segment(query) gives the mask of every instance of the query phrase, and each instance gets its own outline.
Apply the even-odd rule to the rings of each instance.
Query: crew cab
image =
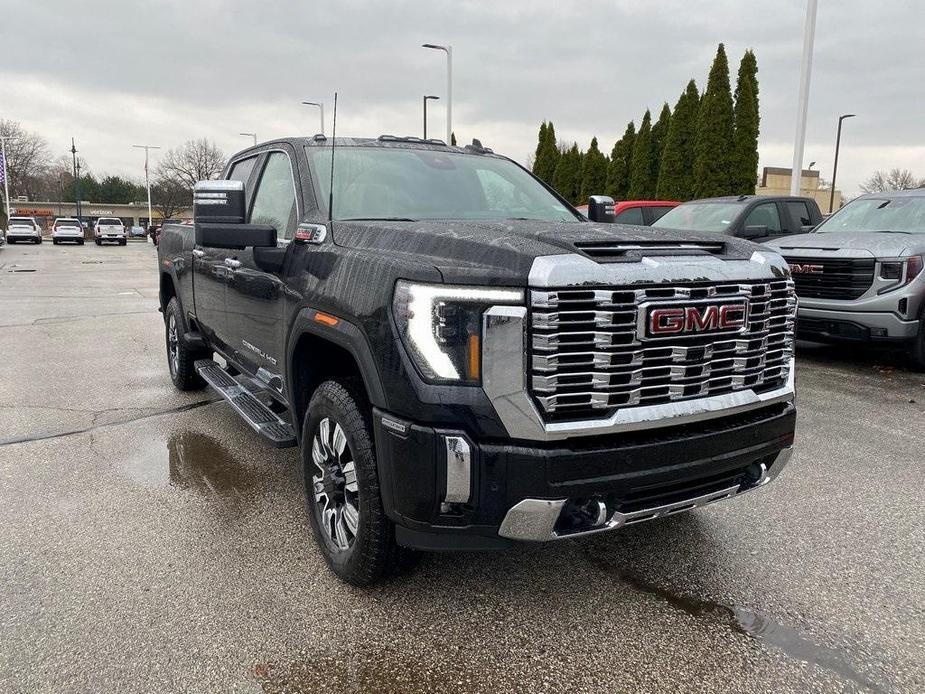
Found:
[[[64,242],[74,242],[80,245],[84,245],[84,233],[82,223],[77,218],[56,218],[53,224],[52,233],[52,241],[55,246]]]
[[[857,198],[843,207],[821,224],[813,233],[785,238],[772,243],[790,264],[799,300],[798,337],[815,342],[851,342],[905,349],[916,366],[925,371],[925,273],[923,269],[925,254],[925,189],[866,194]]]
[[[96,245],[100,246],[104,242],[114,242],[124,246],[127,242],[125,227],[121,219],[110,217],[101,217],[94,223],[94,235]]]
[[[12,216],[8,221],[6,237],[10,245],[20,241],[36,244],[42,244],[42,232],[41,228],[32,217]]]
[[[653,223],[654,228],[682,230],[716,233],[747,239],[759,243],[795,234],[806,233],[822,222],[823,217],[815,200],[807,197],[742,195],[695,200],[684,203],[669,211]]]
[[[759,489],[778,476],[790,457],[795,432],[793,325],[796,302],[787,264],[777,252],[733,237],[590,222],[524,168],[474,141],[466,147],[393,136],[330,139],[320,135],[265,142],[232,156],[220,180],[199,182],[194,191],[194,225],[165,224],[157,247],[169,376],[181,391],[210,385],[270,446],[298,446],[309,519],[316,542],[331,569],[344,581],[364,586],[382,577],[406,548],[433,550],[500,549],[521,542],[547,542],[597,533],[700,507]]]

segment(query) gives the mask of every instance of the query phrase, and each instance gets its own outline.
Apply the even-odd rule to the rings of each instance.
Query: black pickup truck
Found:
[[[328,139],[320,136],[267,142],[233,156],[221,179],[196,185],[193,225],[165,224],[159,244],[160,295],[171,379],[179,389],[213,386],[254,430],[275,446],[299,446],[310,520],[317,543],[334,572],[349,583],[368,584],[383,576],[405,549],[501,549],[519,541],[546,541],[595,533],[699,507],[761,487],[776,477],[790,458],[795,426],[793,344],[796,301],[788,267],[776,251],[731,237],[588,222],[558,195],[516,163],[478,144],[458,148],[414,138]]]

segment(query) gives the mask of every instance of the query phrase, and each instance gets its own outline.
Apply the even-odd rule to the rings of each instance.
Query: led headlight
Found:
[[[427,381],[478,384],[481,374],[481,332],[482,314],[487,307],[500,304],[523,304],[524,294],[522,290],[516,289],[417,284],[401,280],[397,283],[393,303],[393,313],[402,340],[416,366]]]

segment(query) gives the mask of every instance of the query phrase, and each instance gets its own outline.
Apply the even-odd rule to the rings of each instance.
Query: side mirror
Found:
[[[197,182],[194,188],[193,202],[194,220],[196,224],[203,222],[210,223],[241,224],[245,222],[246,211],[245,206],[244,185],[242,181],[232,180],[209,180]]]
[[[605,223],[614,223],[614,210],[615,202],[611,197],[599,195],[589,196],[587,216],[591,221]]]
[[[767,225],[749,225],[744,227],[740,236],[746,239],[751,239],[769,235],[769,231]]]

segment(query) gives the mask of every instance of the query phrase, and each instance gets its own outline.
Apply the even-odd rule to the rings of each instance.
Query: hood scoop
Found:
[[[704,255],[723,256],[726,251],[726,243],[722,241],[680,241],[658,240],[614,241],[602,241],[575,242],[576,248],[586,255],[600,262],[639,261],[642,257],[663,256],[668,255],[677,256]]]

